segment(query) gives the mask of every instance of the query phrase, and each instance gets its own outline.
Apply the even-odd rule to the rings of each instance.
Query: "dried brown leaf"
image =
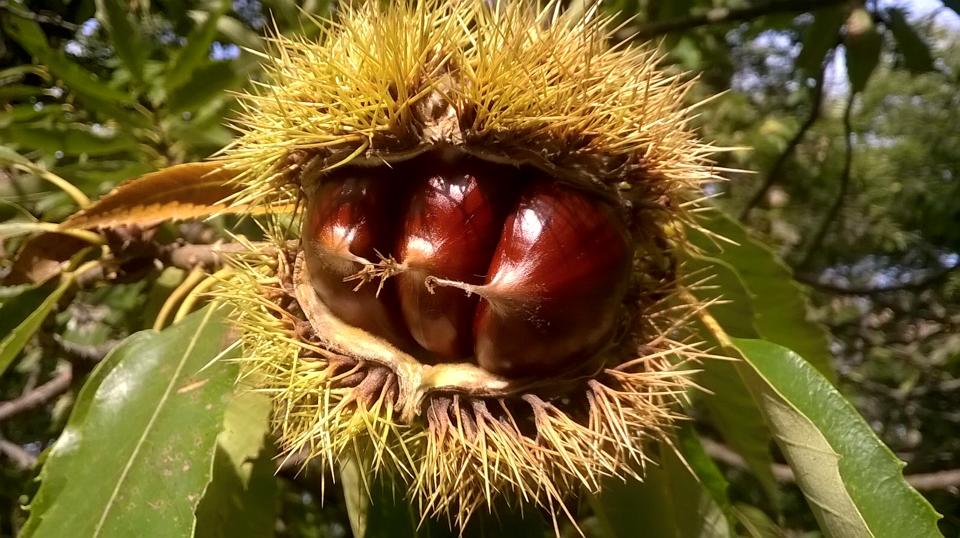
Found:
[[[223,169],[220,162],[198,162],[172,166],[124,183],[87,208],[76,213],[61,224],[62,228],[73,229],[106,228],[129,225],[147,227],[168,220],[179,220],[203,217],[224,211],[235,212],[244,209],[229,206],[224,200],[237,193],[240,187],[232,181],[238,172]]]
[[[77,253],[84,248],[90,246],[89,242],[71,236],[58,233],[43,233],[27,240],[17,253],[9,272],[3,280],[3,285],[41,284],[58,275],[61,271],[64,263],[68,261]]]

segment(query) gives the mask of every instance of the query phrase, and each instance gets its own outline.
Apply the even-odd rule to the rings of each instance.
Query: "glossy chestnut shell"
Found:
[[[426,362],[474,362],[487,371],[508,377],[526,377],[555,373],[589,359],[612,337],[630,277],[632,247],[619,206],[596,195],[561,184],[536,169],[490,163],[469,157],[445,159],[428,154],[398,165],[344,170],[321,179],[308,195],[302,239],[306,266],[318,297],[342,320],[383,338]],[[357,276],[378,268],[386,281],[358,286]]]

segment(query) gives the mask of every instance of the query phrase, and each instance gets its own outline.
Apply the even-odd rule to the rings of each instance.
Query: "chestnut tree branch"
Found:
[[[825,73],[825,68],[829,61],[829,54],[826,59],[822,62],[819,70],[815,77],[815,85],[811,94],[810,112],[800,127],[777,158],[769,170],[760,188],[755,192],[741,212],[739,216],[740,221],[745,221],[749,215],[750,211],[760,203],[775,183],[780,179],[783,167],[811,128],[817,121],[821,114]]]
[[[845,106],[843,116],[843,123],[845,134],[845,150],[843,166],[839,181],[840,185],[837,195],[814,234],[803,258],[798,267],[806,267],[812,260],[815,254],[820,248],[831,226],[837,217],[842,207],[849,189],[853,156],[853,132],[851,118],[853,105],[856,93],[851,91]]]
[[[37,459],[31,454],[19,445],[0,436],[0,454],[4,455],[8,458],[20,469],[32,469],[36,463]]]
[[[68,390],[71,384],[73,376],[71,368],[66,368],[61,370],[53,379],[31,390],[12,400],[0,402],[0,422],[20,413],[37,407],[44,404]]]
[[[713,8],[699,14],[646,24],[635,29],[635,37],[639,39],[649,39],[672,33],[686,31],[704,26],[727,24],[750,21],[763,16],[790,12],[801,13],[844,3],[845,0],[775,0],[754,5],[736,8]]]
[[[923,491],[950,489],[960,487],[960,468],[940,471],[905,475],[904,479],[915,489]],[[714,459],[729,466],[748,470],[747,462],[736,452],[722,444],[706,438],[701,438],[705,451]],[[793,470],[787,465],[774,463],[771,468],[774,478],[779,482],[789,484],[795,483],[795,476]]]
[[[814,275],[802,273],[797,273],[793,276],[797,281],[822,291],[842,295],[868,295],[905,290],[921,290],[939,284],[944,281],[955,271],[960,270],[960,263],[944,267],[929,273],[922,277],[911,281],[887,285],[871,286],[847,286],[821,281]]]

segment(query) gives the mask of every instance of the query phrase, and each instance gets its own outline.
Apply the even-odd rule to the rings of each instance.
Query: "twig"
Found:
[[[913,487],[918,490],[924,491],[950,489],[960,487],[960,468],[940,471],[905,475],[904,479]],[[738,454],[724,445],[706,438],[701,438],[705,450],[712,458],[727,465],[741,469],[749,469],[746,461]],[[771,467],[772,474],[778,482],[790,484],[795,483],[795,474],[789,466],[775,462]]]
[[[48,11],[41,11],[33,12],[11,3],[5,0],[0,0],[0,10],[6,11],[19,17],[37,22],[58,26],[70,31],[75,31],[81,27],[65,20],[59,15]]]
[[[713,8],[701,14],[642,25],[636,30],[635,37],[639,39],[648,39],[672,33],[685,31],[704,26],[726,24],[749,21],[767,15],[791,12],[807,12],[842,3],[846,0],[777,0],[751,6],[736,8]]]
[[[33,468],[37,461],[36,457],[29,453],[22,447],[4,438],[0,437],[0,452],[8,457],[19,469],[29,469]]]
[[[947,470],[925,473],[914,474],[905,476],[906,481],[915,488],[922,491],[948,489],[960,487],[960,469]]]
[[[852,109],[856,93],[851,91],[845,106],[843,116],[843,124],[845,132],[845,152],[843,166],[840,177],[840,187],[837,195],[815,233],[803,258],[797,267],[806,267],[811,261],[814,255],[819,249],[831,225],[842,207],[849,188],[853,156],[853,131],[851,121]]]
[[[822,291],[842,295],[868,295],[905,290],[921,290],[941,283],[955,271],[960,270],[960,262],[951,266],[944,267],[915,280],[895,284],[876,286],[846,286],[820,281],[816,276],[803,273],[797,273],[793,276],[797,281],[808,285]]]
[[[73,377],[71,368],[64,368],[53,379],[12,400],[0,402],[0,422],[20,413],[42,405],[57,396],[67,391],[70,386]]]
[[[262,250],[270,247],[269,245],[256,243],[252,246],[239,243],[222,243],[218,242],[211,244],[188,244],[176,243],[162,246],[158,249],[157,258],[164,264],[186,269],[201,267],[209,269],[219,268],[223,263],[226,256],[246,252],[252,248]]]
[[[70,356],[91,363],[96,363],[100,361],[115,347],[120,343],[120,340],[114,339],[109,339],[99,344],[81,344],[69,341],[58,334],[53,334],[53,341],[65,352]]]
[[[811,97],[810,111],[806,119],[780,154],[768,172],[761,186],[750,199],[739,215],[740,221],[745,221],[749,215],[750,211],[760,203],[781,175],[781,170],[807,133],[820,117],[823,97],[826,64],[830,61],[825,59],[821,64],[820,68],[815,78],[815,84]]]

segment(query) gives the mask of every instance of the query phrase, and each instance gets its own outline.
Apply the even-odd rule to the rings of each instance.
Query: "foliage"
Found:
[[[696,246],[681,266],[688,285],[714,275],[693,292],[705,299],[720,297],[697,322],[703,339],[742,362],[707,360],[697,382],[710,392],[692,395],[691,422],[678,431],[675,447],[659,446],[645,482],[616,483],[567,507],[587,536],[758,536],[819,530],[826,536],[935,536],[935,510],[901,478],[901,458],[909,475],[960,467],[958,377],[960,373],[960,204],[960,140],[954,135],[960,112],[960,43],[955,2],[945,2],[936,23],[893,3],[799,2],[631,1],[605,3],[628,19],[620,34],[662,39],[668,64],[702,73],[694,93],[700,98],[721,94],[701,108],[700,130],[720,145],[755,149],[727,152],[720,166],[756,171],[710,187],[718,206],[733,216],[703,215],[704,232],[685,231]],[[220,312],[209,306],[190,314],[213,281],[193,262],[178,259],[170,245],[203,245],[238,236],[256,241],[262,232],[254,223],[228,216],[97,234],[52,235],[52,227],[126,179],[210,155],[234,137],[225,125],[238,106],[230,92],[256,80],[267,20],[284,33],[309,34],[301,18],[333,10],[325,1],[258,0],[137,2],[0,2],[0,246],[6,275],[0,301],[0,459],[1,535],[63,535],[62,529],[106,536],[149,530],[162,536],[343,536],[365,527],[367,535],[449,535],[443,521],[419,522],[386,483],[375,486],[372,505],[346,472],[334,483],[330,471],[273,459],[264,398],[234,388],[235,371]],[[530,510],[481,518],[465,535],[553,535],[551,523]],[[938,531],[956,535],[960,506],[955,485],[923,493],[945,517]],[[160,200],[167,206],[222,197],[199,188],[181,198]],[[98,255],[107,247],[131,253],[105,266]],[[17,252],[32,244],[33,258]],[[576,533],[569,521],[559,532]]]

